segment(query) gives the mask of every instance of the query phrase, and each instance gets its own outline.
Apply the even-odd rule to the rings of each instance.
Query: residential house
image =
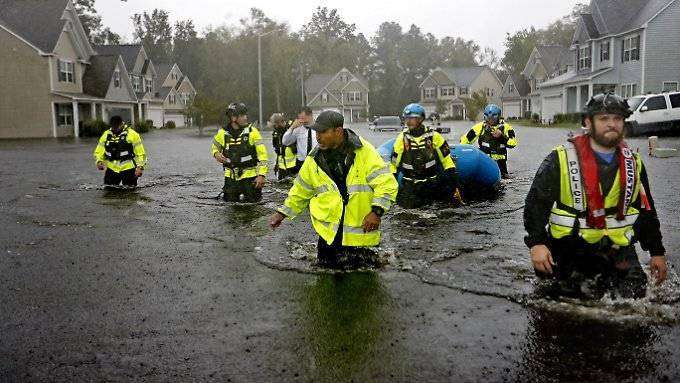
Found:
[[[346,122],[353,122],[366,121],[369,114],[369,93],[368,82],[361,75],[355,74],[344,68],[337,73],[328,75],[315,74],[305,81],[305,93],[307,104],[312,110],[315,116],[326,110],[334,110],[343,114]]]
[[[556,45],[538,45],[532,51],[524,69],[521,74],[527,81],[529,85],[529,93],[527,97],[529,106],[529,114],[537,114],[541,116],[544,102],[539,86],[545,82],[565,74],[573,69],[573,65],[569,48]],[[549,108],[552,102],[554,105],[554,97],[547,97],[545,102]]]
[[[185,115],[186,108],[192,102],[196,95],[196,90],[188,77],[184,75],[177,64],[171,64],[161,63],[157,64],[158,84],[154,97],[149,110],[149,118],[153,120],[155,126],[164,126],[169,121],[173,121],[177,127],[185,127],[189,121]]]
[[[531,99],[529,95],[531,91],[529,82],[521,74],[514,74],[507,76],[505,83],[504,84],[501,99],[501,106],[504,118],[528,118],[531,113]]]
[[[136,96],[137,102],[134,109],[135,117],[140,121],[144,121],[150,119],[148,110],[151,102],[153,101],[155,92],[154,89],[157,74],[156,70],[145,49],[142,44],[124,44],[120,45],[102,45],[94,47],[98,54],[105,55],[110,55],[112,54],[121,56],[129,73],[129,77]]]
[[[420,85],[421,102],[428,115],[435,112],[439,109],[443,109],[444,113],[440,117],[450,117],[462,119],[468,118],[467,111],[463,100],[469,98],[472,93],[478,92],[485,95],[490,103],[501,104],[501,97],[503,84],[494,71],[487,66],[472,66],[455,68],[439,67],[431,71]]]
[[[626,97],[644,94],[678,90],[680,79],[680,0],[591,0],[589,13],[580,15],[570,50],[572,66],[566,73],[544,82],[538,86],[543,104],[541,115],[544,120],[551,120],[555,114],[581,112],[588,99],[594,94],[612,90]]]
[[[0,84],[0,138],[77,136],[82,122],[88,119],[101,118],[117,114],[134,121],[133,111],[136,100],[125,67],[120,58],[114,55],[92,59],[97,54],[88,41],[71,0],[0,0]]]

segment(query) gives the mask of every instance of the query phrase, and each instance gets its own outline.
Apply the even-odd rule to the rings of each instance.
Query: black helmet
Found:
[[[243,103],[231,103],[228,107],[226,113],[227,117],[236,117],[247,114],[248,110],[245,104]]]
[[[614,114],[622,116],[624,118],[628,118],[632,113],[626,100],[613,93],[609,92],[607,93],[597,94],[590,99],[586,105],[584,111],[584,116],[591,117],[597,114]]]

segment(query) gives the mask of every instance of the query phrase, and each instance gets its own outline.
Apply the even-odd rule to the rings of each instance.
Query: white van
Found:
[[[627,100],[633,114],[626,120],[627,132],[628,136],[657,134],[662,133],[676,135],[680,135],[680,91],[660,94],[652,94],[633,97]]]

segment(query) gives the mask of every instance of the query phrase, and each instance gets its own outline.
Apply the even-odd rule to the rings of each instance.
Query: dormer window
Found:
[[[591,68],[591,46],[589,45],[584,47],[580,47],[578,53],[578,70],[580,71],[582,70]]]
[[[136,92],[140,92],[141,90],[141,79],[139,76],[135,75],[131,75],[132,82],[134,91]]]
[[[329,94],[325,92],[321,94],[321,100],[323,103],[327,103],[329,98],[328,95]]]
[[[611,42],[608,41],[600,43],[600,62],[607,61],[611,60],[610,59],[610,43]]]
[[[510,93],[514,93],[515,91],[515,87],[513,83],[511,81],[509,84],[509,91]]]
[[[148,92],[153,92],[153,80],[151,79],[145,79],[145,91]]]
[[[117,69],[114,71],[113,78],[114,87],[119,88],[121,87],[120,75],[120,71],[121,70]]]
[[[58,60],[59,76],[59,82],[75,83],[75,65],[73,62],[62,60]]]

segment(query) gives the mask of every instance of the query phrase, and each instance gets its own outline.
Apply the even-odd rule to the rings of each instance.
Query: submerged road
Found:
[[[377,270],[332,274],[313,266],[315,237],[306,218],[287,223],[274,233],[267,226],[268,217],[284,199],[289,183],[268,182],[262,204],[229,206],[215,199],[222,185],[222,170],[208,154],[212,137],[187,130],[151,132],[143,137],[151,163],[135,192],[113,192],[101,190],[102,174],[95,170],[91,154],[97,141],[91,139],[0,141],[0,382],[61,381],[204,381],[227,382],[278,381],[472,381],[599,381],[680,381],[680,280],[675,270],[663,287],[652,289],[648,298],[639,301],[555,302],[534,295],[535,282],[523,240],[522,215],[524,198],[541,159],[556,145],[564,142],[567,130],[516,127],[520,146],[510,154],[509,168],[514,177],[498,200],[456,208],[435,208],[418,212],[395,208],[384,219],[385,236],[379,254],[385,265]],[[644,155],[671,263],[676,263],[680,244],[680,158],[656,159]],[[395,133],[373,133],[363,125],[354,128],[377,146]],[[456,123],[447,138],[452,143],[470,124]],[[646,140],[633,138],[629,143],[646,154]],[[680,147],[679,139],[662,139],[662,145]]]

